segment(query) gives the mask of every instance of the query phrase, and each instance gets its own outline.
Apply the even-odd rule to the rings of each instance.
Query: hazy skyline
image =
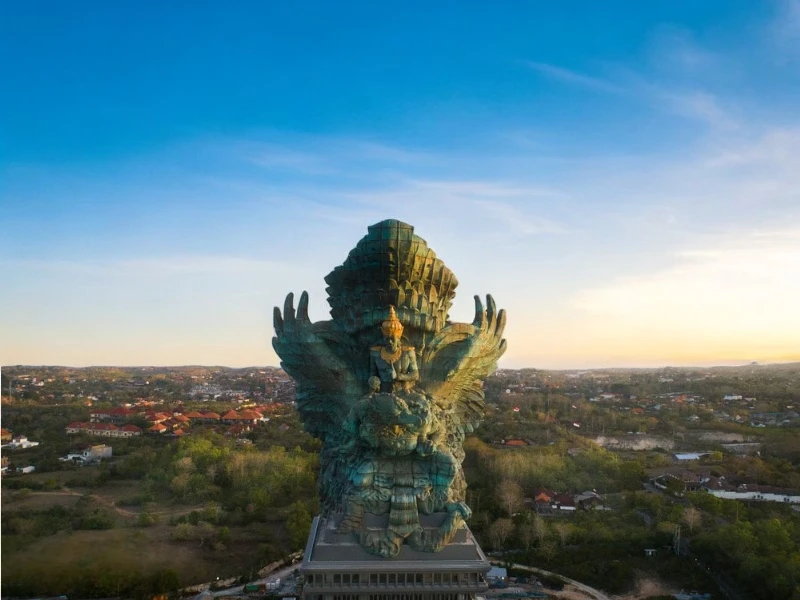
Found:
[[[579,368],[613,366],[701,365],[800,360],[800,0],[760,3],[737,1],[677,2],[631,6],[628,2],[490,6],[480,3],[405,4],[402,11],[377,3],[238,3],[233,7],[144,3],[8,3],[0,9],[0,50],[12,59],[0,66],[5,92],[0,98],[0,274],[0,364],[90,365],[278,365],[272,346],[272,310],[290,292],[309,291],[312,320],[329,319],[323,279],[379,219],[396,218],[410,223],[460,279],[451,318],[471,321],[474,295],[490,293],[509,314],[503,367]]]

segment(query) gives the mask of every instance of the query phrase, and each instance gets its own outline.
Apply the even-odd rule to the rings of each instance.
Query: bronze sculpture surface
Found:
[[[464,436],[482,420],[484,407],[482,381],[494,370],[507,345],[502,336],[506,320],[504,311],[497,312],[493,298],[487,295],[486,306],[475,296],[475,318],[471,324],[451,323],[447,317],[458,282],[453,274],[408,224],[388,219],[368,228],[369,232],[350,253],[345,262],[325,277],[332,320],[312,323],[308,316],[308,294],[303,291],[295,311],[293,294],[288,295],[282,312],[275,307],[273,345],[286,372],[297,381],[297,407],[307,430],[323,442],[319,488],[324,514],[339,515],[337,533],[352,533],[365,550],[382,557],[396,556],[404,542],[417,550],[438,551],[448,544],[471,512],[464,502],[466,485],[462,469]],[[436,527],[422,526],[419,515],[439,515]],[[383,517],[379,525],[366,523],[368,514]]]

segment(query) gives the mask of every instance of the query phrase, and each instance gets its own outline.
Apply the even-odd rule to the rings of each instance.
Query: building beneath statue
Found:
[[[486,575],[491,566],[467,526],[462,527],[453,539],[439,552],[434,553],[417,551],[405,544],[396,557],[381,558],[367,552],[351,535],[337,533],[337,518],[318,517],[314,519],[300,570],[304,581],[302,595],[303,600],[471,600],[488,589]],[[379,530],[387,528],[386,517],[367,514],[363,524],[366,530]],[[420,515],[422,528],[439,528],[442,515]]]

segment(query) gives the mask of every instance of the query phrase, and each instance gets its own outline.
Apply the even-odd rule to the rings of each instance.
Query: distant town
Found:
[[[776,569],[793,574],[790,558],[800,545],[800,363],[707,368],[617,369],[557,371],[500,369],[485,382],[486,419],[465,443],[469,503],[475,510],[469,525],[487,551],[516,554],[524,564],[538,564],[614,593],[630,589],[643,571],[670,589],[699,589],[723,597],[783,598],[794,580],[773,578]],[[83,368],[15,366],[2,368],[3,595],[63,593],[88,596],[85,580],[72,580],[68,564],[45,575],[32,556],[74,556],[74,560],[90,560],[122,578],[133,538],[146,539],[153,556],[135,585],[156,592],[168,586],[189,588],[204,581],[255,581],[264,565],[302,548],[312,515],[317,511],[315,485],[319,443],[304,431],[294,407],[295,383],[278,367],[101,367]],[[103,588],[90,592],[112,597],[116,590]],[[112,549],[102,556],[92,554],[98,545]],[[91,545],[71,546],[72,541],[92,538]],[[747,578],[735,575],[751,560]],[[769,557],[752,567],[755,556]]]

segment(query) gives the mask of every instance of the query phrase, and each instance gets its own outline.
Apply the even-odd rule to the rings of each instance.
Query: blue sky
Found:
[[[327,319],[323,276],[343,260],[370,224],[391,216],[412,223],[461,280],[452,318],[471,320],[471,295],[490,292],[509,313],[507,368],[734,363],[744,361],[800,360],[800,91],[800,0],[766,2],[556,3],[330,3],[198,3],[16,2],[0,7],[0,68],[5,91],[0,98],[0,273],[0,364],[277,364],[271,348],[271,308],[289,291],[310,290],[312,318]]]

